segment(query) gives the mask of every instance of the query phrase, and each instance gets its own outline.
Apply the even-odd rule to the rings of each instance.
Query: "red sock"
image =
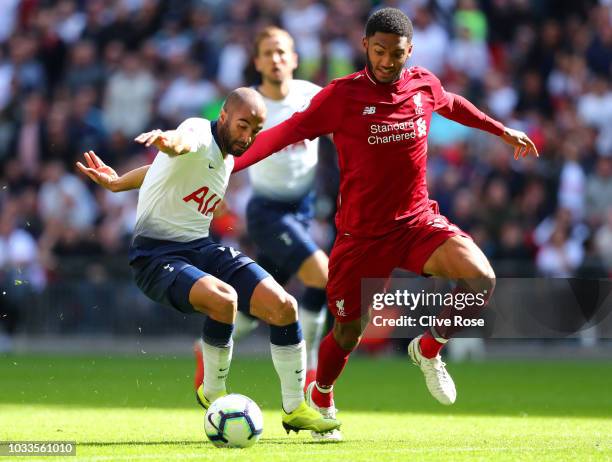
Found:
[[[306,373],[306,378],[305,383],[304,390],[305,392],[307,388],[310,383],[316,380],[316,369],[308,369]]]
[[[318,363],[316,379],[317,385],[323,388],[332,386],[340,375],[348,360],[351,350],[347,351],[340,347],[334,338],[331,331],[321,342],[319,348]],[[320,407],[330,407],[333,403],[333,393],[321,393],[315,385],[312,396],[314,403]]]
[[[442,343],[436,340],[428,329],[423,335],[420,340],[419,345],[421,352],[424,357],[429,359],[433,358],[438,355],[445,343]]]

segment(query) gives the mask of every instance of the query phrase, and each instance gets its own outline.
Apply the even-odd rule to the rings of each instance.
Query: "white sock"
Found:
[[[234,341],[239,341],[253,331],[258,325],[259,321],[248,316],[243,313],[238,311],[236,315],[232,337]]]
[[[317,313],[300,307],[299,316],[304,340],[306,344],[307,356],[307,370],[317,369],[319,343],[320,344],[326,319],[327,310],[324,308]]]
[[[211,402],[226,393],[226,382],[232,357],[233,343],[231,340],[229,345],[224,347],[216,347],[203,341],[202,350],[204,365],[204,373],[203,388],[204,396]]]
[[[281,383],[281,388],[283,409],[288,413],[293,411],[304,401],[303,388],[305,379],[306,357],[306,350],[304,340],[299,343],[294,345],[282,346],[271,344],[271,353],[273,362]]]

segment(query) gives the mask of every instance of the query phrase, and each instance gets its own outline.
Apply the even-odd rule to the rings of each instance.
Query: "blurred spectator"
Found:
[[[14,138],[12,144],[12,150],[21,164],[26,175],[31,176],[37,175],[39,170],[42,159],[42,151],[44,147],[44,109],[45,102],[41,94],[37,93],[33,93],[25,98],[21,120],[18,124],[14,133]]]
[[[219,61],[217,77],[217,81],[222,85],[224,89],[232,89],[244,85],[244,75],[243,71],[248,64],[249,57],[251,52],[247,45],[248,41],[245,31],[239,27],[233,26],[230,30],[230,34],[226,43],[221,49],[219,56]]]
[[[564,208],[570,211],[574,220],[576,221],[582,218],[584,211],[584,202],[586,177],[583,169],[579,162],[580,158],[579,146],[575,140],[569,137],[562,142],[562,155],[565,160],[562,167],[560,174],[558,197],[559,206]]]
[[[579,97],[577,104],[578,113],[582,121],[587,125],[593,127],[598,130],[597,145],[598,152],[603,155],[612,155],[612,91],[610,88],[610,77],[606,78],[602,77],[594,77],[589,86],[588,92]]]
[[[423,6],[416,9],[413,19],[413,52],[410,59],[410,65],[415,65],[425,67],[437,75],[441,75],[445,71],[445,67],[449,40],[448,33],[441,25],[434,21],[431,11],[428,7]]]
[[[38,200],[41,215],[46,222],[60,223],[73,228],[81,232],[87,230],[93,225],[96,215],[97,207],[93,197],[80,179],[73,175],[66,172],[62,163],[53,161],[44,166],[41,176],[43,180],[40,189]]]
[[[596,226],[602,223],[606,219],[607,211],[611,208],[612,188],[612,157],[603,157],[599,156],[595,170],[587,179],[586,188],[586,213],[590,223]]]
[[[155,79],[149,70],[142,67],[139,55],[134,53],[128,53],[123,57],[121,68],[110,77],[107,84],[103,110],[106,127],[109,132],[119,131],[129,137],[133,137],[144,130],[152,117],[153,100],[157,86]]]
[[[324,4],[313,0],[295,0],[288,5],[283,11],[281,17],[283,27],[288,30],[295,40],[296,51],[300,57],[300,67],[299,72],[300,78],[308,79],[312,79],[315,75],[320,66],[320,61],[322,53],[321,40],[321,31],[326,18],[326,8]]]
[[[559,226],[554,229],[549,241],[539,250],[536,258],[536,262],[538,271],[542,276],[549,277],[571,277],[573,273],[579,266],[582,262],[584,254],[581,243],[568,237],[567,230]]]
[[[5,42],[12,33],[14,29],[17,18],[18,9],[20,0],[3,0],[0,4],[0,43]]]
[[[458,30],[456,38],[452,40],[449,52],[449,64],[455,71],[459,71],[464,73],[474,80],[479,80],[483,79],[489,67],[489,53],[485,42],[477,39],[473,36],[473,31],[467,27],[462,27]]]
[[[86,18],[85,14],[77,10],[76,4],[74,0],[61,0],[58,4],[56,9],[58,18],[57,19],[57,32],[64,42],[71,44],[78,40],[84,30],[86,23]]]
[[[608,269],[608,273],[612,267],[612,207],[609,207],[606,215],[606,219],[603,225],[597,231],[594,238],[595,243],[595,247],[600,255],[601,255]]]
[[[97,60],[96,53],[96,49],[93,43],[88,41],[80,41],[74,45],[71,51],[70,61],[70,69],[66,77],[67,84],[72,92],[76,92],[83,87],[98,87],[105,76],[102,68]]]
[[[189,117],[196,116],[200,114],[204,106],[214,100],[218,95],[215,85],[203,78],[202,68],[198,63],[191,61],[187,61],[182,66],[181,72],[171,83],[166,91],[162,96],[159,103],[159,113],[172,121],[172,125],[178,126],[181,121]]]

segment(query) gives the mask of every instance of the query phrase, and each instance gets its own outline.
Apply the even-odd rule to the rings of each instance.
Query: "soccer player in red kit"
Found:
[[[332,82],[319,92],[307,107],[284,122],[259,134],[250,149],[236,161],[234,171],[238,171],[293,143],[331,133],[338,153],[341,178],[336,223],[338,234],[329,261],[328,303],[335,320],[333,331],[321,342],[316,380],[307,390],[307,400],[325,415],[335,415],[331,389],[360,339],[369,319],[369,313],[361,311],[361,279],[366,278],[388,278],[394,268],[399,267],[416,273],[468,281],[482,281],[477,289],[468,284],[459,284],[456,291],[487,291],[489,296],[494,287],[495,275],[486,257],[467,234],[438,213],[437,203],[429,199],[426,181],[427,138],[433,112],[465,125],[489,132],[514,147],[515,159],[537,149],[525,133],[508,128],[484,114],[461,96],[445,91],[437,77],[422,67],[403,67],[412,53],[412,25],[408,17],[398,9],[384,8],[373,13],[367,22],[363,44],[368,59],[365,69]],[[439,355],[440,350],[454,332],[452,328],[432,328],[411,342],[409,352],[411,359],[422,369],[430,393],[443,404],[452,404],[456,398],[455,386]]]

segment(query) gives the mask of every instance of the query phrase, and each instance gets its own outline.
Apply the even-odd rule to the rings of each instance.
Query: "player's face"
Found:
[[[389,33],[377,32],[370,37],[363,37],[363,45],[366,52],[366,59],[368,68],[370,72],[376,80],[382,83],[390,83],[398,79],[403,68],[412,51],[412,44],[408,42],[407,37]]]
[[[222,110],[219,120],[219,135],[224,146],[226,152],[235,156],[239,156],[243,154],[253,142],[257,134],[263,127],[265,120],[265,110],[260,108],[252,108],[245,104],[241,107],[233,110],[229,113],[224,110]]]
[[[254,62],[256,70],[262,74],[262,80],[277,84],[292,78],[294,70],[297,68],[297,54],[294,52],[292,40],[285,34],[278,33],[262,40],[259,45],[258,54],[255,58]]]

